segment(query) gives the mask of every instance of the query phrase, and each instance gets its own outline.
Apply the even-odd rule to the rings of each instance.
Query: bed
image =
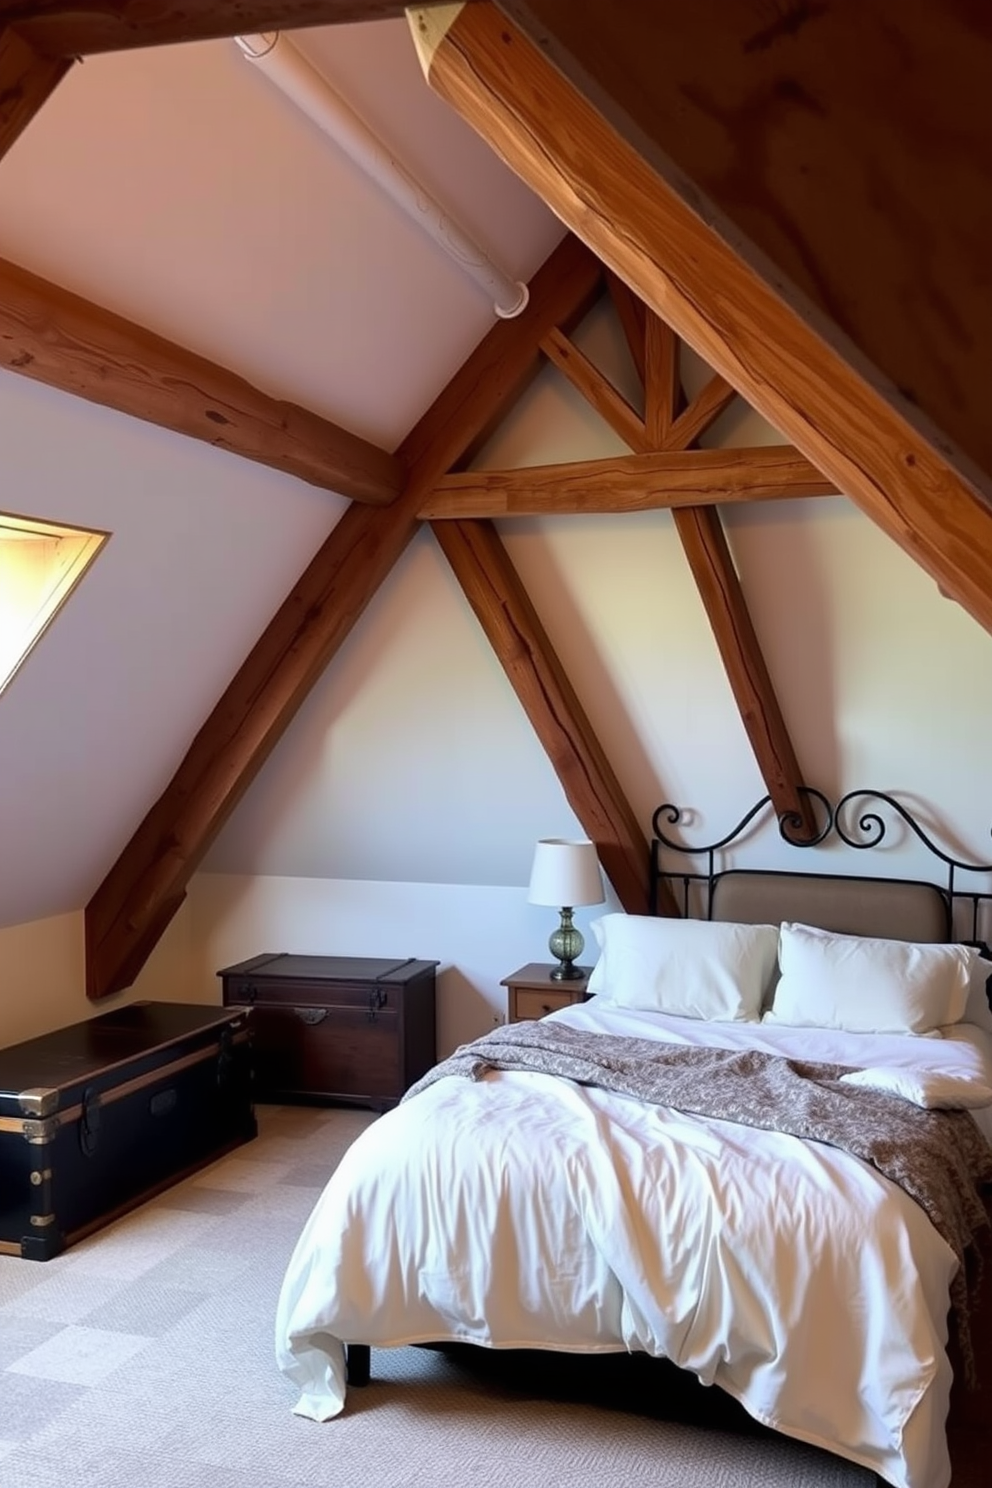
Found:
[[[945,864],[946,883],[720,868],[729,846],[747,838],[767,799],[717,843],[691,850],[670,834],[680,815],[667,805],[654,814],[653,879],[675,882],[687,914],[679,921],[606,914],[595,925],[601,948],[588,1003],[494,1033],[433,1070],[396,1109],[379,1118],[346,1153],[306,1224],[285,1275],[276,1317],[276,1359],[299,1393],[298,1414],[327,1421],[344,1408],[350,1359],[357,1372],[367,1348],[445,1342],[578,1353],[638,1352],[665,1358],[734,1396],[758,1422],[864,1465],[896,1488],[945,1488],[951,1479],[946,1428],[953,1367],[969,1367],[968,1282],[978,1270],[990,1234],[981,1193],[992,1181],[992,1023],[980,933],[990,898],[985,888],[960,891],[961,872],[991,873],[939,849],[899,802],[879,792],[853,792],[834,808],[815,794],[822,820],[812,845],[876,846],[885,834],[881,802]],[[955,1185],[935,1195],[908,1166],[933,1141],[931,1182]],[[703,871],[671,870],[672,853],[703,853]],[[783,818],[778,829],[790,842],[799,825]]]

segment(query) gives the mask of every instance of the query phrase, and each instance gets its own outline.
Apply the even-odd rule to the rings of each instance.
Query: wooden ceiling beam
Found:
[[[207,40],[245,34],[397,18],[405,14],[404,0],[179,0],[175,3],[150,4],[145,0],[23,0],[1,0],[0,23],[15,24],[39,51],[50,56],[74,57],[103,52]]]
[[[0,260],[0,367],[274,468],[366,504],[386,505],[396,497],[405,480],[405,467],[396,456],[297,405],[271,397],[238,375],[154,333],[6,261]]]
[[[788,446],[731,451],[694,451],[689,449],[736,395],[726,380],[716,373],[679,417],[675,417],[681,397],[679,339],[655,314],[645,308],[643,317],[635,317],[626,305],[627,336],[644,347],[645,421],[615,417],[615,401],[602,400],[602,387],[612,388],[594,367],[575,383],[630,444],[645,453],[628,459],[509,472],[486,472],[481,485],[468,490],[465,476],[452,479],[445,488],[452,513],[470,502],[480,516],[643,510],[661,506],[672,507],[675,526],[699,591],[745,730],[777,814],[796,823],[798,837],[815,835],[817,828],[798,761],[754,628],[715,503],[747,499],[774,499],[836,492],[806,459]],[[624,295],[615,291],[615,303],[625,304]]]
[[[676,417],[680,395],[679,374],[679,343],[674,331],[654,313],[649,312],[646,317],[645,356],[645,414],[646,448],[663,449],[666,437]]]
[[[146,816],[91,899],[85,911],[87,995],[95,1000],[131,985],[185,896],[186,887],[205,853],[292,720],[307,693],[346,638],[420,525],[418,513],[428,490],[465,453],[541,365],[539,341],[551,326],[581,315],[594,300],[601,283],[601,267],[580,243],[568,236],[531,281],[529,304],[520,317],[497,322],[400,446],[398,456],[410,473],[405,491],[391,507],[351,504],[251,652],[195,739],[168,786]]]
[[[388,509],[351,504],[258,641],[191,744],[174,777],[144,819],[85,908],[87,996],[95,1000],[131,986],[185,896],[186,887],[199,862],[313,686],[416,531],[419,492],[415,485]]]
[[[436,523],[432,529],[552,764],[571,807],[589,838],[595,843],[602,866],[627,913],[647,914],[649,905],[649,851],[647,839],[616,778],[530,600],[494,528],[488,522]],[[664,894],[660,912],[675,916],[679,913],[669,890]]]
[[[573,85],[560,67],[554,67],[496,7],[481,0],[454,12],[411,12],[430,85],[488,140],[498,153],[667,323],[984,626],[992,631],[992,477],[968,462],[827,320],[790,292],[781,273],[763,259],[741,257],[739,235],[732,243],[710,223],[707,201],[697,194],[691,206],[664,172],[663,152],[642,132],[628,140]],[[590,0],[590,5],[557,8],[563,27],[568,9],[587,27],[597,16],[601,24],[584,33],[589,44],[606,36],[629,60],[644,37],[639,27],[618,25],[616,5]],[[694,6],[630,3],[644,27],[659,10],[675,29]],[[972,395],[985,399],[986,378],[972,380]],[[848,7],[820,7],[808,14],[855,13]],[[643,66],[652,67],[659,53],[648,48]],[[979,194],[992,207],[984,176]],[[583,59],[596,71],[591,44]],[[930,14],[928,7],[911,7],[917,18]],[[732,142],[725,153],[732,162],[739,154]],[[955,6],[955,36],[964,6]],[[645,98],[658,91],[653,73]],[[991,233],[983,234],[981,264]],[[634,77],[644,74],[634,55]]]
[[[448,478],[435,489],[424,513],[432,518],[580,514],[672,508],[677,531],[700,594],[744,727],[776,812],[796,822],[799,836],[816,834],[817,825],[802,786],[804,779],[751,619],[715,503],[836,494],[836,489],[802,456],[787,446],[731,451],[693,451],[689,449],[737,395],[723,377],[716,373],[679,417],[679,345],[677,335],[611,275],[608,280],[616,309],[645,382],[645,416],[643,421],[593,364],[556,330],[542,348],[627,444],[649,453],[617,459],[497,472],[472,472]]]
[[[52,58],[39,54],[15,28],[3,25],[0,20],[0,161],[72,66],[73,59],[69,57]]]
[[[607,514],[752,501],[768,501],[837,494],[831,483],[803,456],[789,446],[762,446],[734,449],[653,452],[588,461],[500,470],[472,470],[443,477],[426,499],[419,514],[431,520],[533,516]]]
[[[644,423],[640,416],[594,364],[556,327],[542,341],[541,348],[552,364],[558,368],[587,401],[627,444],[636,448],[644,439]]]
[[[719,374],[714,374],[669,428],[660,445],[660,449],[681,450],[687,449],[705,433],[736,397],[736,390]]]

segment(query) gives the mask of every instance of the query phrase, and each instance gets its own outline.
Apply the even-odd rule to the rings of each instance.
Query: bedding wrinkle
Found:
[[[959,1264],[952,1281],[952,1303],[966,1376],[975,1384],[974,1354],[969,1326],[970,1301],[980,1279],[992,1235],[981,1192],[992,1187],[992,1153],[965,1110],[923,1110],[901,1098],[844,1082],[847,1066],[794,1060],[752,1049],[741,1051],[661,1047],[653,1040],[589,1035],[565,1025],[535,1022],[503,1027],[461,1048],[419,1080],[403,1099],[408,1102],[436,1081],[459,1076],[475,1080],[487,1070],[539,1072],[606,1089],[620,1095],[716,1119],[785,1132],[802,1140],[832,1144],[873,1166],[915,1200],[953,1250]]]

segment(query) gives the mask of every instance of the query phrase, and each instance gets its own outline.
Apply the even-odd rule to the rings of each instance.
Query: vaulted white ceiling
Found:
[[[5,159],[0,174],[0,255],[237,371],[270,394],[300,403],[392,450],[496,319],[487,296],[242,55],[233,40],[93,57],[74,68]],[[70,606],[0,701],[0,925],[82,907],[173,772],[213,704],[345,506],[340,497],[4,372],[0,374],[0,508],[108,530],[114,535]],[[509,275],[527,281],[563,234],[560,223],[427,88],[402,21],[296,33],[293,40]]]
[[[295,400],[391,450],[398,443],[493,321],[485,295],[228,40],[91,57],[73,69],[5,160],[0,175],[0,254],[236,370],[270,393]],[[562,235],[561,225],[457,116],[426,87],[405,22],[381,22],[293,33],[293,41],[378,134],[513,277],[528,279]]]

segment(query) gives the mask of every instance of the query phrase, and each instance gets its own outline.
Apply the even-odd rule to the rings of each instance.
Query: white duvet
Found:
[[[320,1421],[340,1413],[345,1399],[344,1341],[390,1346],[438,1340],[586,1352],[632,1350],[662,1356],[729,1391],[758,1421],[865,1465],[899,1488],[946,1488],[951,1476],[944,1431],[951,1375],[946,1355],[948,1292],[957,1261],[919,1206],[867,1165],[833,1147],[641,1103],[550,1076],[495,1072],[479,1081],[445,1078],[373,1123],[347,1152],[313,1211],[288,1266],[276,1315],[278,1364],[301,1392],[296,1412]],[[942,1074],[965,1083],[992,1082],[992,1036],[962,1024],[936,1039],[708,1022],[621,1010],[595,1001],[552,1015],[578,1028],[729,1048],[749,1046],[808,1059]],[[988,1110],[973,1115],[992,1138]]]

